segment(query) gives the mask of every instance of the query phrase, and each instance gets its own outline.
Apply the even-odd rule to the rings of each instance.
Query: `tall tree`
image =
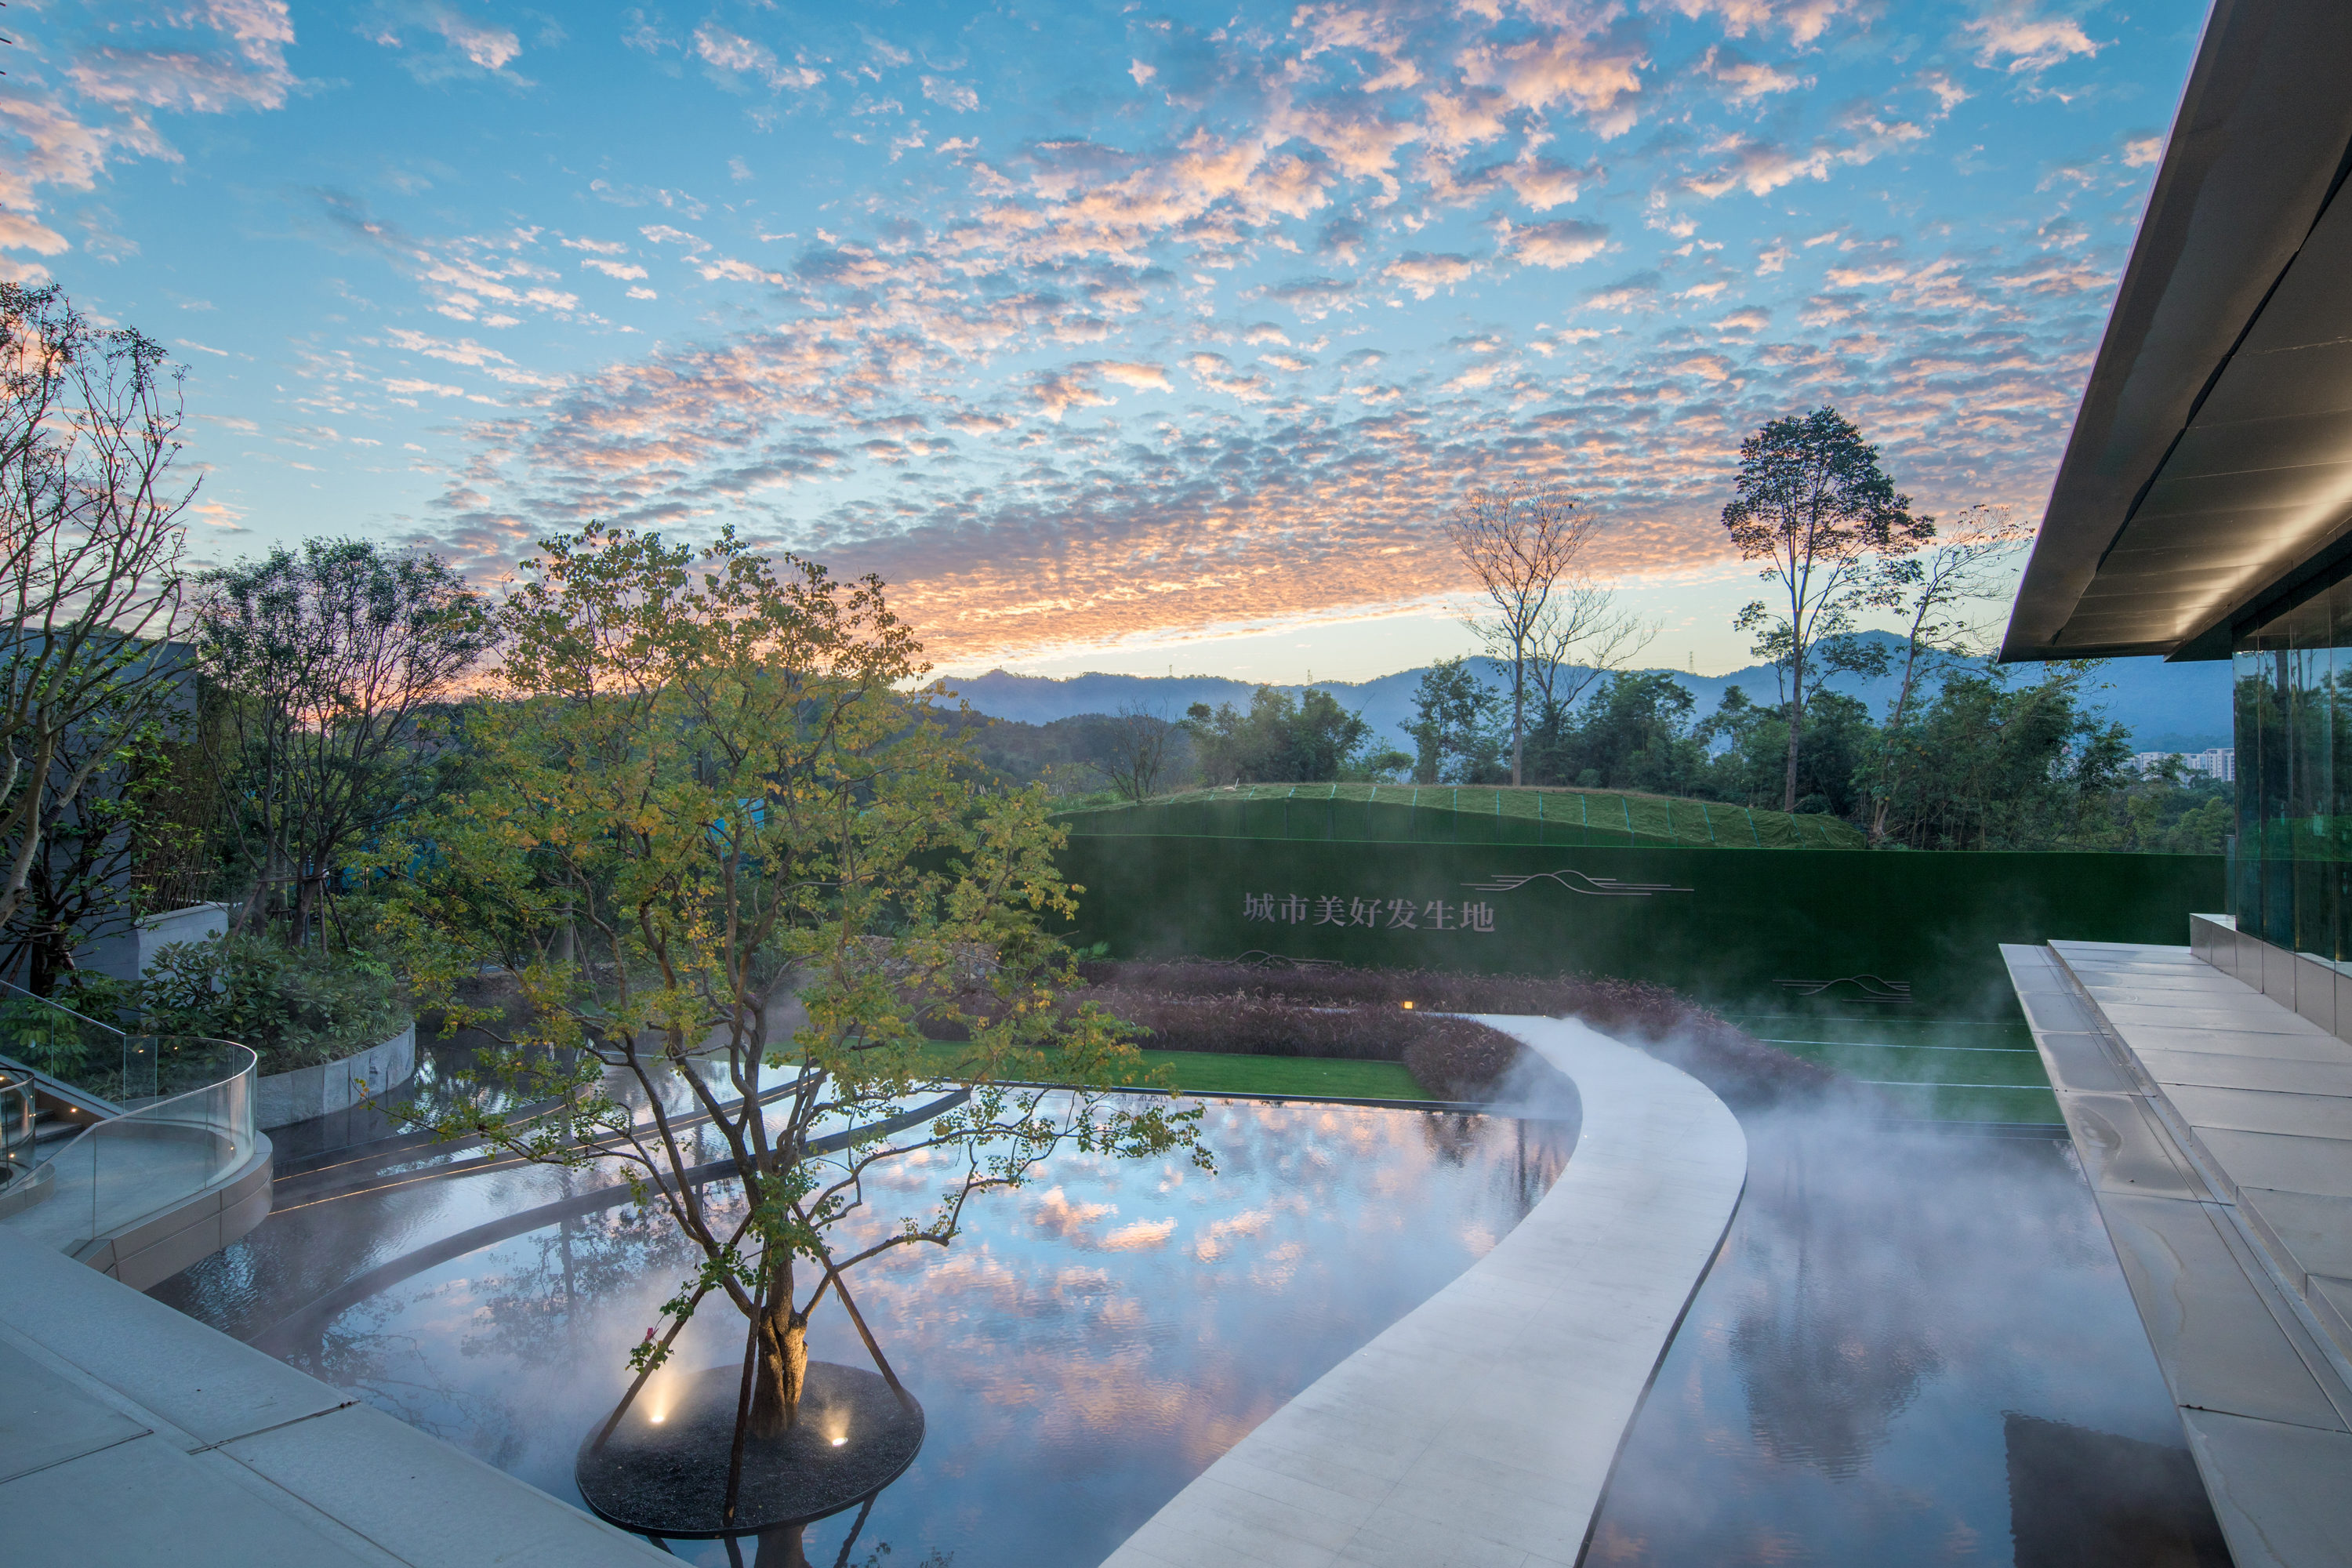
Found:
[[[1561,579],[1571,573],[1599,529],[1599,518],[1564,492],[1515,483],[1499,490],[1482,486],[1473,489],[1447,520],[1445,531],[1491,604],[1492,612],[1466,617],[1496,659],[1511,668],[1511,784],[1522,784],[1530,661],[1541,646],[1565,646],[1591,634],[1557,613],[1553,597]]]
[[[721,1296],[751,1321],[754,1429],[771,1433],[792,1420],[801,1394],[809,1318],[830,1293],[863,1331],[846,1276],[860,1261],[901,1247],[952,1243],[972,1195],[1021,1184],[1056,1148],[1117,1157],[1206,1156],[1193,1137],[1201,1112],[1104,1092],[1143,1077],[1123,1024],[1057,999],[1075,970],[1048,930],[1076,907],[1052,860],[1062,841],[1042,792],[992,790],[906,685],[926,671],[877,578],[843,585],[810,563],[770,563],[723,532],[698,574],[695,552],[648,534],[593,529],[546,542],[506,606],[503,661],[475,707],[476,789],[436,802],[375,862],[399,878],[387,926],[411,963],[420,1000],[495,1032],[512,1028],[499,1011],[462,1005],[459,987],[486,971],[512,977],[528,1016],[510,1050],[487,1054],[479,1074],[524,1100],[560,1099],[552,1115],[520,1124],[479,1101],[399,1114],[523,1159],[577,1168],[615,1160],[694,1249],[699,1267],[662,1310],[669,1329],[632,1355],[642,1383],[705,1298]],[[936,1203],[845,1246],[836,1227],[937,1177]],[[706,1201],[697,1169],[716,1159],[740,1185],[740,1204]],[[789,977],[810,1021],[780,1038],[772,1005]],[[968,1042],[945,1071],[925,1051],[925,1034]],[[973,1086],[958,1104],[942,1076]]]
[[[1858,428],[1831,407],[1770,421],[1743,443],[1734,498],[1723,510],[1722,521],[1743,559],[1764,563],[1759,575],[1780,589],[1777,603],[1750,602],[1734,621],[1737,628],[1758,634],[1757,652],[1786,668],[1789,680],[1783,810],[1796,808],[1809,678],[1821,644],[1849,637],[1859,611],[1893,603],[1887,584],[1871,569],[1875,558],[1916,551],[1933,536],[1933,522],[1911,516],[1908,498],[1898,494]]]
[[[1921,685],[1941,668],[1984,653],[1990,642],[1989,630],[1970,610],[1998,597],[2007,563],[2030,539],[2032,531],[2002,505],[1971,505],[1948,524],[1930,549],[1886,560],[1882,566],[1885,586],[1899,595],[1896,606],[1903,624],[1904,647],[1895,668],[1896,689],[1880,734],[1872,785],[1871,841],[1883,840],[1895,790],[1900,786],[1904,755],[1899,741],[1913,716]]]
[[[87,321],[57,288],[0,283],[0,927],[16,918],[33,866],[100,776],[121,764],[140,736],[182,696],[182,669],[166,647],[183,607],[181,513],[194,496],[194,481],[181,487],[173,470],[181,445],[181,375],[154,341],[131,329],[102,330]]]
[[[226,762],[246,777],[254,883],[239,925],[259,929],[274,889],[290,889],[284,912],[291,940],[305,942],[343,857],[381,833],[403,803],[398,775],[411,756],[420,709],[442,700],[494,640],[489,607],[442,560],[421,552],[385,550],[368,541],[308,541],[299,552],[280,547],[262,560],[204,574],[197,645],[203,667],[234,699],[222,733],[234,749]]]
[[[1617,605],[1612,590],[1585,574],[1572,572],[1557,583],[1528,642],[1528,677],[1544,709],[1564,712],[1573,707],[1594,681],[1616,674],[1654,637],[1663,622],[1642,617]]]

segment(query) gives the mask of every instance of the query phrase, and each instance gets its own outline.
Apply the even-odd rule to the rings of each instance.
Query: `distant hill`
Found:
[[[1087,713],[1113,713],[1131,704],[1175,720],[1192,703],[1246,705],[1257,683],[1205,676],[1154,677],[1091,673],[1060,679],[994,671],[948,684],[975,710],[989,716],[1039,724]],[[2231,743],[2229,661],[2170,664],[2152,658],[2109,660],[2101,677],[2108,689],[2097,698],[2110,717],[2126,724],[2140,749],[2197,750]],[[1362,682],[1315,682],[1366,718],[1384,743],[1402,744],[1400,727],[1412,718],[1412,697],[1423,671],[1419,668]],[[1759,664],[1714,678],[1665,670],[1694,695],[1701,714],[1714,710],[1727,689],[1737,685],[1759,702],[1776,701],[1776,671]],[[1832,681],[1832,688],[1862,698],[1882,718],[1896,687],[1892,678],[1868,682],[1849,678]],[[1473,661],[1496,684],[1507,683],[1507,668],[1483,658]],[[2032,679],[2032,667],[2020,667],[2013,678]],[[1892,634],[1870,633],[1873,637],[1897,644]],[[1304,689],[1299,683],[1280,688],[1295,694]]]

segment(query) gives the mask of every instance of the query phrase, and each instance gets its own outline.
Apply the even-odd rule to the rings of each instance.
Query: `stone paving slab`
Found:
[[[1695,1079],[1572,1021],[1488,1016],[1481,1020],[1514,1035],[1574,1082],[1582,1106],[1579,1143],[1555,1185],[1487,1257],[1268,1417],[1168,1504],[1107,1560],[1106,1568],[1192,1568],[1227,1563],[1281,1568],[1567,1568],[1578,1561],[1617,1451],[1677,1324],[1727,1228],[1747,1175],[1747,1142],[1731,1112]]]
[[[0,1231],[0,1560],[9,1565],[171,1563],[175,1568],[607,1568],[675,1562],[665,1553],[1,1225]]]
[[[2238,1567],[2352,1565],[2352,1288],[2338,1291],[2352,1263],[2352,1046],[2179,946],[2060,942],[2002,949],[2072,1135]]]

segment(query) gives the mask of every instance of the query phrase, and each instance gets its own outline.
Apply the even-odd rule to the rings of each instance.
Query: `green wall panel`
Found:
[[[1657,981],[1731,1007],[1835,1005],[1947,1016],[2004,1016],[2015,1012],[1998,945],[2062,939],[2187,943],[2187,914],[2221,907],[2224,863],[2219,857],[2066,853],[1918,853],[1788,849],[1761,854],[1703,849],[1354,841],[1129,834],[1072,837],[1061,858],[1066,876],[1083,888],[1075,942],[1106,942],[1118,957],[1270,953],[1366,965],[1530,973],[1579,972]],[[1376,900],[1375,924],[1360,923]]]

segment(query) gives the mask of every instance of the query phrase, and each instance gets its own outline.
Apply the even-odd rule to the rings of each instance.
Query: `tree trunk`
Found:
[[[763,1312],[759,1337],[751,1427],[752,1435],[764,1437],[779,1436],[794,1423],[803,1386],[808,1357],[805,1341],[806,1317],[791,1310],[788,1295],[781,1298]]]
[[[1903,675],[1888,721],[1881,731],[1880,746],[1881,761],[1869,842],[1874,847],[1883,842],[1895,780],[1893,747],[1898,743],[1918,665],[1918,634],[1916,621]]]
[[[1523,650],[1515,656],[1514,677],[1514,717],[1510,783],[1515,788],[1522,784],[1525,654]]]
[[[1794,814],[1797,799],[1800,752],[1803,718],[1803,665],[1801,647],[1791,636],[1791,668],[1792,677],[1788,724],[1788,737],[1783,811]]]

